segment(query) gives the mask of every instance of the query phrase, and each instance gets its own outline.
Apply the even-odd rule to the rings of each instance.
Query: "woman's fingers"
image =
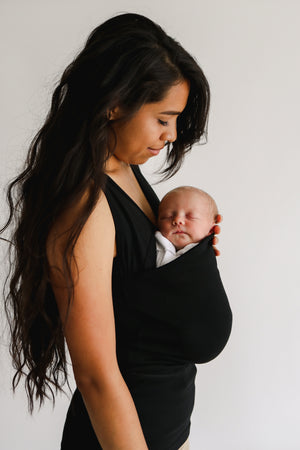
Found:
[[[219,240],[215,235],[212,242],[214,251],[216,256],[218,256],[220,255],[220,251],[214,246],[217,244],[218,244]],[[215,225],[214,228],[213,233],[214,231],[214,235],[219,234],[220,234],[221,230],[221,228],[219,225]],[[216,218],[216,224],[220,223],[223,219],[221,215],[219,213]]]
[[[212,241],[212,244],[215,245],[217,245],[219,241],[219,240],[215,235]]]
[[[222,222],[223,219],[221,215],[219,214],[218,214],[215,221],[216,225],[214,226],[214,234],[219,234],[221,231],[221,229],[219,225],[217,225],[218,223]]]
[[[213,246],[214,251],[216,256],[219,256],[220,255],[220,251],[215,247]]]
[[[221,230],[221,227],[219,225],[215,225],[214,228],[214,234],[220,234]]]
[[[222,222],[223,218],[222,215],[218,214],[216,218],[215,222],[218,223]]]

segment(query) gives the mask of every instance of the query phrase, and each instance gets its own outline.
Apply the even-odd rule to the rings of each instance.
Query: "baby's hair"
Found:
[[[206,199],[211,209],[213,219],[214,219],[215,222],[217,220],[218,210],[215,200],[206,192],[204,190],[191,186],[180,186],[173,189],[166,194],[165,195],[161,200],[159,208],[161,207],[163,201],[172,194],[174,194],[182,192],[193,192],[197,194],[203,198],[201,199]]]

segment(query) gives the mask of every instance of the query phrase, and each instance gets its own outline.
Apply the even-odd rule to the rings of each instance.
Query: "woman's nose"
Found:
[[[177,130],[176,125],[172,127],[171,127],[163,133],[162,138],[160,138],[164,141],[172,142],[176,141],[177,137]]]

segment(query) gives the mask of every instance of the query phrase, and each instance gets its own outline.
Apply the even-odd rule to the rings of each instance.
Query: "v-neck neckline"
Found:
[[[117,188],[130,202],[134,204],[137,209],[141,212],[155,229],[157,228],[156,226],[135,201],[127,194],[125,190],[120,187],[106,172],[106,175],[110,180]],[[136,180],[137,180],[138,184],[142,191],[149,205],[154,216],[155,217],[156,217],[154,213],[153,208],[143,189],[142,188],[141,184],[132,166],[130,166],[131,169]]]

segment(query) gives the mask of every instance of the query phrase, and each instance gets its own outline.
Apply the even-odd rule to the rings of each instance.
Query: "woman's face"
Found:
[[[114,155],[116,158],[128,164],[143,164],[151,157],[159,154],[160,150],[164,147],[167,141],[174,142],[177,137],[177,130],[176,124],[178,115],[183,111],[186,105],[189,93],[189,86],[188,82],[184,80],[170,88],[163,100],[155,103],[150,103],[143,105],[133,117],[127,122],[120,121],[112,122],[112,126],[115,132],[117,140]],[[121,111],[117,107],[112,113],[111,119],[117,119],[121,117]]]

